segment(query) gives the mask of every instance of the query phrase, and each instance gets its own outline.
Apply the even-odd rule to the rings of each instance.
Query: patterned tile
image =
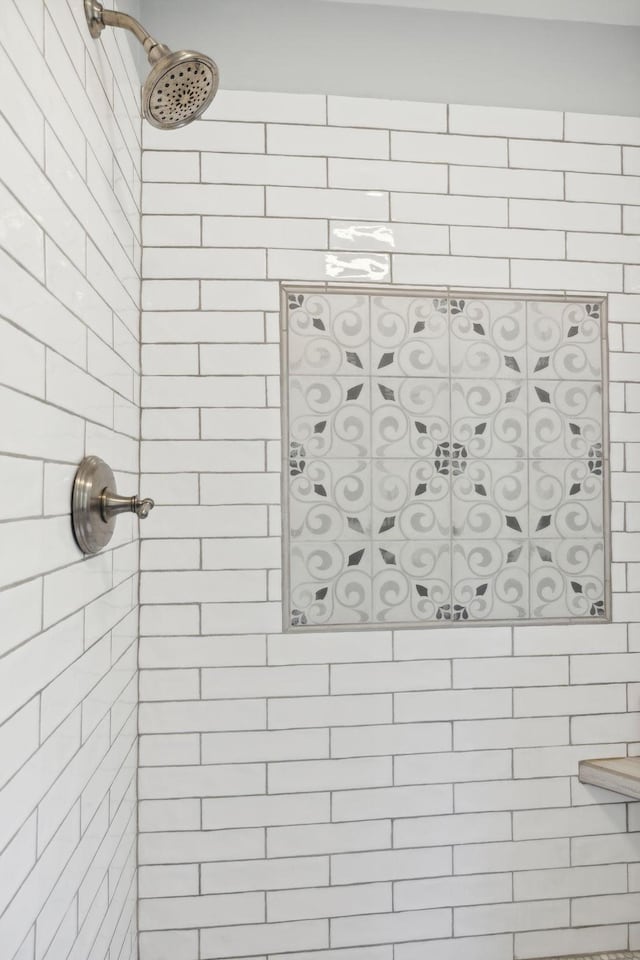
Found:
[[[290,626],[296,629],[321,625],[348,626],[598,619],[605,616],[605,536],[600,317],[600,304],[485,297],[316,291],[288,295],[288,491],[287,530]]]
[[[602,537],[604,532],[602,462],[598,460],[589,461],[579,460],[534,460],[529,462],[529,516],[530,534],[532,538],[593,538]]]
[[[462,461],[465,469],[457,476],[452,479],[452,500],[451,504],[452,534],[454,538],[498,539],[514,537],[520,539],[526,537],[529,531],[528,500],[528,474],[526,460],[477,460]]]
[[[602,375],[601,364],[601,307],[599,303],[589,304],[532,301],[527,304],[527,333],[528,371],[531,378],[537,380],[555,379],[562,380],[600,380]]]
[[[531,595],[531,617],[535,619],[574,617],[599,617],[604,615],[604,545],[602,539],[571,539],[559,540],[542,540],[530,543]]]
[[[369,373],[370,357],[369,298],[363,295],[313,293],[309,294],[288,294],[288,312],[289,370],[291,374],[332,375],[350,376]]]
[[[451,299],[450,304],[451,353],[451,376],[458,378],[488,379],[526,377],[526,305],[524,301],[463,299]]]
[[[373,618],[376,623],[410,623],[414,624],[447,619],[450,608],[451,550],[450,541],[430,538],[422,541],[390,540],[382,545],[378,541],[373,548]]]
[[[450,380],[407,378],[373,378],[371,393],[372,435],[372,454],[374,458],[418,457],[425,458],[440,458],[446,448],[441,445],[448,442],[450,431]]]
[[[450,475],[444,461],[414,460],[389,460],[373,460],[372,469],[372,534],[381,545],[391,539],[418,540],[451,538]]]
[[[290,440],[303,446],[308,457],[331,458],[371,457],[370,383],[368,377],[354,378],[350,377],[296,376],[289,380],[289,406]]]
[[[457,621],[480,620],[516,620],[529,618],[529,561],[527,544],[516,540],[461,540],[453,543],[452,568],[452,619]]]
[[[449,377],[449,315],[448,302],[440,298],[391,297],[371,297],[371,351],[372,373],[377,376],[430,377]]]
[[[306,461],[298,450],[298,456],[290,460],[289,512],[291,541],[314,540],[322,541],[343,540],[362,540],[371,538],[371,462],[366,460],[314,460]]]
[[[523,381],[511,380],[452,380],[451,391],[451,438],[463,447],[469,457],[490,459],[523,458],[527,455],[527,400],[526,385]]]
[[[602,451],[602,383],[573,381],[546,381],[538,383],[529,383],[529,455],[536,458],[589,458]]]
[[[293,545],[291,555],[291,580],[292,626],[331,624],[353,625],[370,623],[372,619],[371,543],[337,542],[301,542]]]

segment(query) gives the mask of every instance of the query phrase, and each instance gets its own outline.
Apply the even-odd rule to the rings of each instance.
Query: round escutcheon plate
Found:
[[[72,496],[72,520],[74,536],[80,549],[86,554],[95,554],[105,547],[112,538],[117,517],[113,516],[104,521],[101,506],[101,498],[105,490],[115,490],[115,480],[111,468],[102,460],[95,456],[88,456],[80,464],[74,482]]]

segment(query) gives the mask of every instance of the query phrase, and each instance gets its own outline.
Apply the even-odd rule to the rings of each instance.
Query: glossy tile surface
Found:
[[[605,618],[606,614],[601,303],[515,298],[357,291],[288,291],[286,308],[288,528],[289,626],[296,629],[318,625],[398,625]]]

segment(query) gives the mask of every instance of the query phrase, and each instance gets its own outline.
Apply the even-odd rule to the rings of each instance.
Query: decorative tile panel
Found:
[[[463,623],[602,621],[609,617],[608,506],[603,370],[604,301],[424,290],[295,287],[283,291],[284,362],[287,378],[285,405],[284,522],[285,629],[451,625]]]

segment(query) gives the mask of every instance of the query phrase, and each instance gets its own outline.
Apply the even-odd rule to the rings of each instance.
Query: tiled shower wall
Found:
[[[125,38],[108,31],[99,45],[87,33],[81,0],[0,0],[0,568],[0,955],[3,960],[128,960],[136,955],[135,887],[137,642],[137,529],[122,519],[108,551],[85,560],[73,541],[69,517],[70,491],[75,468],[86,452],[110,460],[122,488],[132,493],[138,482],[138,356],[140,156],[137,83]]]
[[[221,92],[206,119],[170,136],[146,127],[144,155],[143,486],[160,504],[144,527],[142,554],[140,886],[141,960],[205,960],[246,957],[303,960],[508,960],[640,945],[640,805],[576,782],[579,758],[639,752],[640,734],[640,329],[640,120],[622,118],[317,97]],[[278,281],[373,278],[402,283],[609,293],[613,519],[613,624],[281,634],[280,592]]]

